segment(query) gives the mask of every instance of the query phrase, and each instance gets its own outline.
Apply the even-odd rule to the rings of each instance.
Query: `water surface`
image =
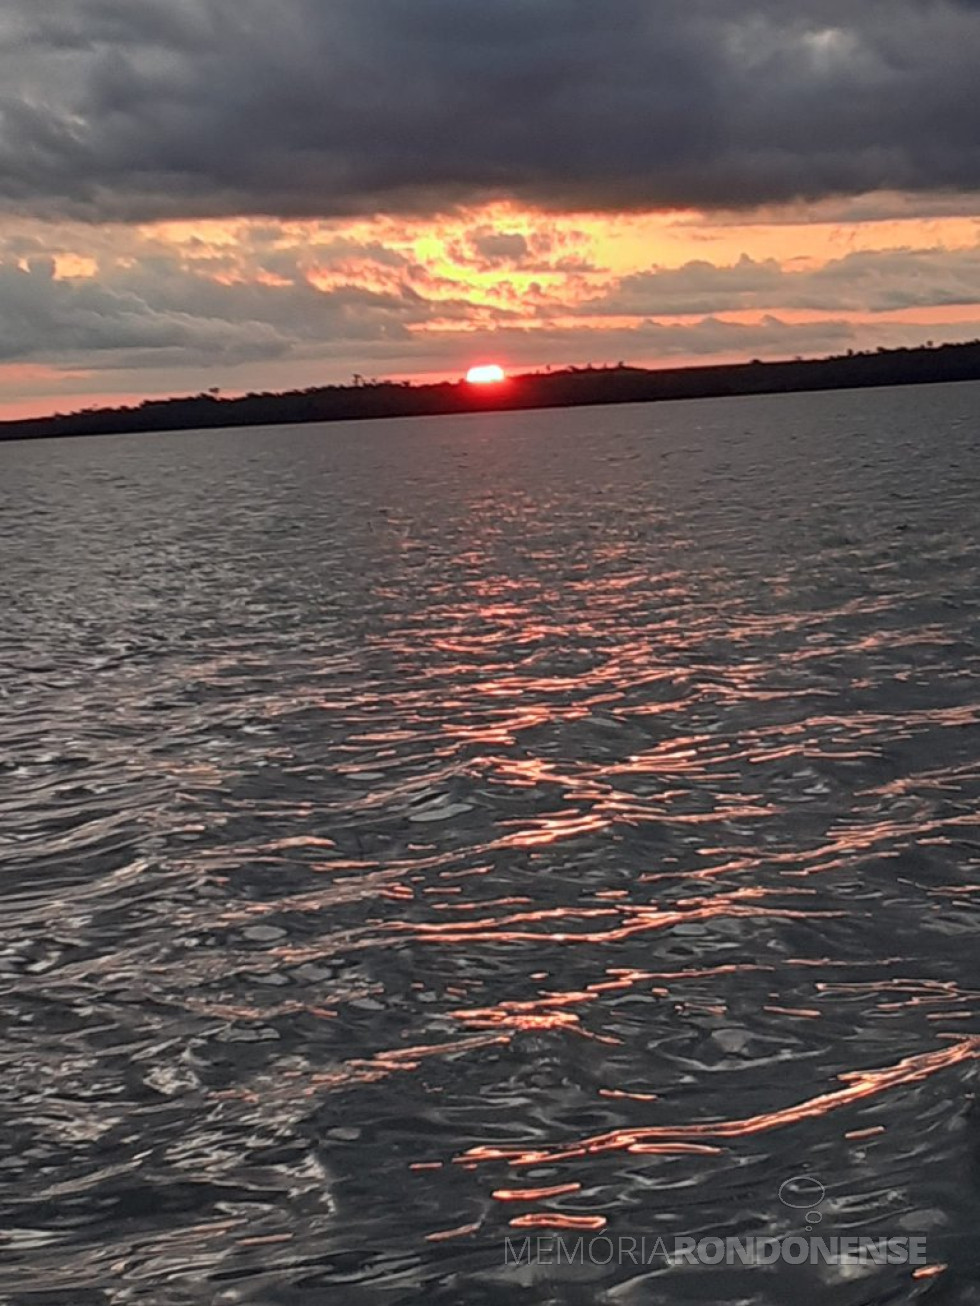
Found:
[[[978,1302],[980,1178],[977,1151],[978,694],[980,385],[0,446],[0,989],[3,1000],[0,1154],[3,1285],[11,1302],[107,1304],[371,1303]],[[506,1267],[506,1238],[589,1229],[619,1238],[800,1233],[817,1214],[824,1234],[928,1234],[932,1274],[914,1280],[907,1267],[722,1270],[644,1265]],[[786,1206],[779,1189],[806,1175],[826,1190],[815,1212]]]

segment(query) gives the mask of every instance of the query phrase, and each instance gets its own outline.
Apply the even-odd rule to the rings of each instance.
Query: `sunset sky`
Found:
[[[965,0],[275,0],[6,0],[0,12],[0,417],[218,387],[224,392],[299,387],[366,377],[457,376],[480,361],[516,368],[623,361],[644,364],[789,356],[980,336],[980,2]]]

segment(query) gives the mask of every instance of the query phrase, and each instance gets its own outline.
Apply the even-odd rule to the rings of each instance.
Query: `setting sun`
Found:
[[[467,373],[466,380],[472,384],[490,384],[499,383],[505,380],[505,373],[498,364],[472,366]]]

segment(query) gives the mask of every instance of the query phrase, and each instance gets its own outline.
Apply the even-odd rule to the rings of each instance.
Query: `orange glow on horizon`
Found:
[[[480,387],[484,407],[509,399],[516,374],[615,361],[652,368],[822,357],[846,352],[960,342],[980,335],[980,294],[968,303],[980,252],[980,199],[880,193],[860,198],[771,206],[743,212],[674,211],[654,212],[547,211],[512,201],[473,204],[450,213],[280,220],[239,217],[91,226],[71,220],[44,223],[28,217],[5,219],[10,267],[35,278],[29,285],[51,297],[50,313],[68,313],[97,281],[127,323],[127,294],[142,296],[140,314],[167,326],[168,302],[157,301],[158,269],[166,266],[186,291],[188,311],[211,348],[144,351],[138,368],[107,367],[107,351],[66,349],[50,331],[44,353],[36,340],[26,362],[0,365],[0,420],[15,420],[187,395],[216,385],[224,398],[257,390],[278,392],[344,383],[355,369],[414,384],[461,381]],[[254,359],[248,331],[238,323],[245,351],[226,353],[227,322],[239,320],[243,307],[268,330]],[[346,324],[320,350],[306,341],[306,310]],[[485,350],[507,358],[506,368],[485,362],[467,372],[468,358],[485,358]]]

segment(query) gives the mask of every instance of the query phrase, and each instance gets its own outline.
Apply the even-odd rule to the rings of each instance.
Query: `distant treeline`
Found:
[[[254,393],[238,398],[221,398],[214,392],[183,398],[144,402],[136,407],[89,409],[72,414],[0,423],[0,439],[150,432],[434,415],[492,410],[548,408],[759,394],[980,380],[980,340],[963,343],[856,353],[822,359],[718,365],[652,370],[626,366],[574,368],[513,376],[500,385],[478,386],[463,382],[418,385],[385,381],[345,386],[316,387],[287,393]]]

